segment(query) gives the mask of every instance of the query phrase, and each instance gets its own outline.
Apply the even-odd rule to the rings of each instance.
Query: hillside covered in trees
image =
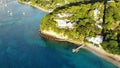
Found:
[[[102,24],[102,20],[104,7],[103,3],[100,3],[98,2],[94,4],[87,4],[73,5],[69,6],[67,5],[61,8],[59,8],[55,9],[52,13],[49,14],[45,17],[43,19],[41,23],[41,27],[40,25],[41,30],[49,30],[49,29],[53,30],[58,33],[64,33],[64,35],[66,35],[70,38],[72,38],[72,40],[75,40],[79,42],[83,42],[87,36],[95,36],[97,34],[101,34],[102,29],[96,26],[98,24],[102,25],[100,24]],[[94,15],[94,11],[98,12],[99,10],[99,14],[95,16]],[[68,28],[67,25],[67,23],[68,24]],[[70,27],[69,27],[70,25],[72,26]],[[97,23],[95,22],[98,21]],[[66,24],[66,28],[65,26]],[[73,24],[73,27],[72,25]],[[48,27],[45,27],[46,26]]]
[[[104,49],[107,50],[112,53],[120,54],[120,2],[116,1],[117,2],[108,2],[106,6],[105,17],[105,22],[103,24],[103,29],[104,27],[103,33],[104,37],[103,41],[104,40],[102,44]]]
[[[22,1],[29,2],[33,4],[36,4],[41,7],[48,10],[53,10],[54,8],[54,11],[46,15],[42,20],[40,26],[40,30],[42,31],[46,30],[47,31],[51,30],[59,34],[61,34],[64,36],[68,36],[66,37],[77,42],[86,43],[84,42],[95,44],[96,46],[100,45],[108,52],[115,54],[120,54],[120,0],[20,0]]]
[[[115,54],[120,54],[120,12],[120,2],[118,1],[100,1],[96,2],[82,2],[84,3],[79,2],[68,4],[64,6],[60,7],[59,7],[56,9],[51,13],[44,17],[42,21],[41,20],[40,30],[53,30],[53,31],[58,33],[62,33],[69,38],[78,42],[90,42],[96,44],[94,45],[98,45],[101,44],[104,49],[109,52]],[[99,37],[102,39],[97,39],[97,37]],[[100,42],[95,42],[95,40],[97,40]]]

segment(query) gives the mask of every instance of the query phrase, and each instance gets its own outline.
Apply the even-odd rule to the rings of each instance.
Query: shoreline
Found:
[[[68,39],[65,37],[60,37],[59,34],[54,34],[55,32],[54,33],[51,31],[46,32],[48,31],[43,31],[41,32],[40,30],[40,35],[45,38],[48,39],[57,41],[61,42],[59,41],[64,42],[68,42],[76,45],[79,46],[84,43],[82,42],[78,42]],[[58,38],[58,36],[59,36],[59,37]]]
[[[113,64],[118,67],[120,67],[120,55],[117,55],[111,54],[107,52],[103,49],[99,47],[97,47],[92,44],[86,43],[84,47],[82,47],[82,48],[87,50],[100,57],[101,58],[102,58],[107,61]],[[61,38],[64,42],[68,42],[74,44],[78,46],[82,44],[81,43],[77,43],[74,41],[65,39],[61,37],[60,39],[60,36],[58,37],[52,34],[48,31],[48,32],[43,31],[41,32],[40,30],[40,35],[45,38],[50,39],[57,41],[61,40]]]
[[[103,49],[98,47],[93,46],[95,45],[89,44],[85,44],[84,48],[83,46],[82,48],[87,50],[100,57],[109,62],[110,62],[118,67],[120,67],[120,55],[117,55],[111,54],[107,52]],[[74,44],[78,46],[84,43],[76,42],[72,40],[67,39],[58,35],[56,36],[53,35],[48,32],[49,33],[41,32],[40,30],[40,34],[43,35],[41,36],[46,38],[47,36],[47,39],[50,39],[58,41],[63,41],[68,42]],[[40,7],[36,5],[34,5],[29,2],[25,2],[17,1],[20,3],[29,5],[38,9],[47,13],[51,13],[50,12],[49,10],[45,10],[45,9]]]
[[[50,13],[50,11],[40,7],[36,5],[31,4],[31,2],[22,2],[18,0],[19,3],[29,5],[38,9],[44,12],[49,13]]]
[[[120,68],[120,60],[116,60],[119,59],[120,59],[120,56],[116,55],[118,56],[114,56],[114,54],[107,53],[107,52],[102,49],[99,50],[99,48],[96,48],[95,50],[94,46],[90,46],[88,45],[82,48],[85,49],[89,51],[103,59],[115,65]],[[101,53],[101,51],[102,51],[102,52]]]

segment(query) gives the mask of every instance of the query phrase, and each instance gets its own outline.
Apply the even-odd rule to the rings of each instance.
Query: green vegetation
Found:
[[[43,30],[52,30],[58,33],[63,33],[66,37],[66,35],[73,40],[77,41],[78,42],[83,42],[86,38],[87,37],[92,36],[92,37],[96,35],[101,34],[102,29],[100,29],[97,25],[97,24],[101,24],[103,23],[99,20],[103,18],[103,13],[104,7],[103,2],[97,2],[93,4],[87,3],[74,5],[75,4],[73,3],[72,3],[73,5],[66,5],[64,7],[60,7],[56,9],[51,13],[44,17],[42,21],[41,20],[41,24],[40,29]],[[68,22],[75,23],[73,22],[77,23],[75,24],[73,29],[70,29],[66,27],[67,28],[60,28],[58,27],[56,21],[54,20],[66,20],[66,19],[70,21]],[[72,16],[66,17],[58,17],[58,14],[66,14],[64,13],[68,13],[72,14]],[[100,12],[95,19],[94,12],[96,10]]]
[[[29,2],[34,5],[36,5],[43,8],[47,10],[52,10],[56,8],[64,5],[67,4],[74,2],[81,2],[79,1],[83,2],[83,0],[20,0],[18,1],[25,2]]]
[[[111,53],[116,54],[120,54],[120,12],[119,14],[120,10],[119,11],[120,7],[120,2],[118,1],[114,2],[107,2],[105,5],[104,2],[87,3],[85,3],[77,5],[73,4],[74,5],[65,5],[64,7],[60,7],[56,9],[51,13],[44,17],[42,21],[41,20],[41,24],[40,29],[43,30],[50,30],[50,29],[58,33],[64,33],[64,35],[66,35],[73,40],[80,42],[85,41],[86,41],[86,37],[93,37],[97,35],[102,35],[104,36],[103,41],[103,43],[101,44],[105,50]],[[77,24],[73,26],[75,27],[72,29],[66,28],[62,28],[58,27],[57,23],[56,23],[55,19],[64,20],[66,19],[71,21],[72,22],[76,22]],[[68,17],[65,17],[61,18],[57,16],[57,14],[61,14],[62,13],[72,13],[72,16]],[[99,13],[97,18],[94,17],[94,12],[96,9],[100,12],[101,13]],[[99,28],[95,25],[98,24],[102,26],[104,28]],[[100,19],[102,20],[104,21],[100,21]]]
[[[50,13],[43,18],[41,22],[40,29],[41,31],[46,30],[52,30],[57,33],[61,33],[65,36],[67,36],[72,40],[79,42],[83,42],[87,41],[88,43],[87,37],[95,37],[99,35],[103,36],[103,42],[101,44],[106,51],[115,54],[120,54],[120,0],[114,0],[116,1],[110,0],[85,0],[87,1],[81,0],[19,0],[25,2],[30,2],[30,3],[38,6],[48,10],[53,10],[54,8],[54,11]],[[70,23],[74,24],[73,27],[74,28],[64,27],[64,28],[59,26],[59,22],[57,21],[62,21],[62,25],[63,23],[67,24],[71,24]],[[68,14],[68,16],[64,16],[67,14]]]
[[[104,36],[103,47],[105,50],[109,50],[107,51],[109,52],[117,54],[120,54],[120,2],[109,2],[111,3],[107,3],[106,8],[106,13],[104,14],[106,14],[104,26]]]

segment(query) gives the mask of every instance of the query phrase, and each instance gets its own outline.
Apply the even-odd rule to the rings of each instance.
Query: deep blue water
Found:
[[[84,49],[80,49],[80,50],[78,53],[74,54],[71,52],[72,48],[74,48],[76,47],[72,44],[67,43],[63,42],[57,42],[44,39],[40,37],[38,29],[39,29],[40,20],[46,15],[46,13],[30,6],[17,3],[18,2],[14,0],[10,0],[6,2],[4,1],[6,0],[2,0],[5,3],[7,3],[7,7],[0,3],[0,68],[117,68],[117,67],[110,63],[95,55],[88,51]],[[12,16],[10,16],[10,12],[12,12]],[[26,14],[24,15],[23,16],[23,11]],[[2,1],[0,0],[0,2]]]

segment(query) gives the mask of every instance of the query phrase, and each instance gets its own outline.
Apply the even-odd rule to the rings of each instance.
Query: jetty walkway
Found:
[[[74,53],[77,53],[80,49],[81,48],[85,45],[83,44],[78,47],[74,49],[72,49],[73,54]]]

